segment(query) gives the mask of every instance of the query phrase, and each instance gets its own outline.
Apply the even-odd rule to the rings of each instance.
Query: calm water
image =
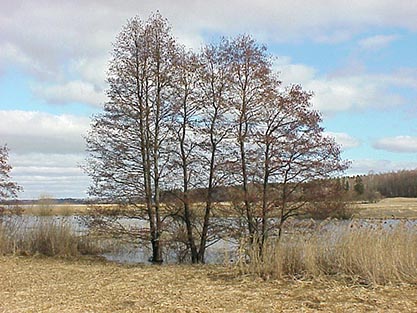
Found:
[[[152,254],[150,247],[137,244],[133,242],[128,242],[116,239],[107,239],[103,241],[106,252],[102,254],[107,260],[122,263],[149,263],[149,259]],[[64,223],[68,225],[79,235],[88,235],[89,229],[82,217],[76,216],[40,216],[22,215],[20,216],[7,216],[3,217],[3,223],[11,223],[19,226],[16,228],[23,231],[35,228],[39,223],[50,222]],[[220,240],[206,249],[206,263],[213,264],[219,264],[233,261],[237,243],[229,240]],[[134,219],[121,218],[117,221],[126,227],[138,228],[147,226],[147,222]],[[169,263],[177,263],[179,258],[175,249],[164,251],[164,262]]]
[[[292,232],[313,233],[321,232],[326,233],[330,232],[337,234],[338,230],[347,227],[366,227],[373,228],[380,227],[388,229],[402,223],[410,227],[417,228],[417,220],[412,220],[408,221],[391,219],[380,221],[381,220],[361,219],[363,220],[344,221],[334,220],[317,222],[312,220],[293,220],[284,228],[284,235]],[[115,239],[107,239],[107,243],[106,253],[102,254],[107,260],[122,263],[148,263],[148,260],[151,255],[151,251],[149,247]],[[2,218],[4,223],[15,223],[21,227],[17,229],[30,229],[42,222],[59,222],[68,223],[75,232],[80,235],[88,234],[89,229],[86,225],[83,219],[77,216],[36,216],[24,215],[22,216],[7,216]],[[206,263],[213,264],[218,264],[232,262],[236,259],[236,252],[238,245],[237,240],[220,240],[206,249]],[[132,219],[121,218],[117,221],[126,226],[134,228],[146,227],[146,222]],[[165,251],[164,260],[167,263],[177,263],[179,259],[176,248],[169,251]],[[230,219],[224,219],[225,224],[231,222]]]

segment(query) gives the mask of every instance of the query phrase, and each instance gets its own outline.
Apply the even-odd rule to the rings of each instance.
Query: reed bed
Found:
[[[8,219],[4,220],[0,220],[0,254],[31,255],[39,254],[49,256],[56,256],[69,257],[90,254],[96,254],[100,252],[100,248],[96,241],[86,235],[77,233],[72,227],[70,223],[62,219],[37,219],[33,225],[25,225],[17,219]]]
[[[406,222],[401,222],[396,225],[386,225],[382,221],[380,225],[372,226],[361,225],[353,223],[345,226],[341,226],[336,230],[318,231],[308,234],[294,234],[285,236],[279,240],[275,238],[267,240],[261,248],[258,244],[251,245],[249,249],[241,249],[237,265],[241,273],[252,274],[268,279],[289,277],[302,278],[343,277],[355,283],[377,285],[384,285],[392,283],[400,283],[417,284],[417,233],[416,226]]]

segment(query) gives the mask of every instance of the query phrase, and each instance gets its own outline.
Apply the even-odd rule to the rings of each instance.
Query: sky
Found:
[[[205,43],[215,41],[221,36],[249,34],[266,46],[274,58],[274,69],[279,72],[284,85],[295,83],[314,93],[313,107],[321,112],[326,134],[335,138],[342,148],[342,157],[352,161],[348,175],[375,173],[417,168],[417,3],[413,0],[353,0],[349,1],[315,0],[268,0],[154,1],[79,0],[59,1],[52,0],[20,1],[0,0],[0,145],[7,144],[10,150],[9,162],[13,167],[12,176],[25,190],[18,196],[23,199],[35,199],[43,196],[84,198],[90,181],[80,168],[86,156],[83,136],[88,129],[91,117],[101,111],[106,100],[106,70],[113,42],[128,19],[136,15],[144,19],[157,10],[170,21],[176,39],[190,48],[197,50]]]

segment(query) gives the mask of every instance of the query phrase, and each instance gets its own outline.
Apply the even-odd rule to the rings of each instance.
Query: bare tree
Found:
[[[223,188],[234,183],[231,179],[229,164],[232,158],[233,133],[233,124],[230,118],[232,110],[229,102],[229,98],[231,93],[231,58],[227,47],[229,42],[223,38],[217,45],[214,44],[205,46],[200,54],[200,60],[201,64],[199,73],[201,94],[201,109],[199,110],[200,120],[198,130],[198,134],[202,137],[200,158],[203,159],[201,176],[204,177],[205,197],[205,204],[204,215],[202,223],[198,257],[198,261],[204,263],[206,247],[218,239],[219,226],[214,225],[212,220],[215,203],[214,197],[217,188]]]
[[[238,147],[238,154],[237,158],[240,165],[239,170],[239,183],[242,184],[243,192],[243,203],[247,221],[249,236],[252,237],[256,234],[256,218],[253,211],[254,210],[253,203],[255,199],[251,200],[250,191],[250,178],[254,175],[257,165],[253,149],[253,145],[250,144],[254,129],[258,122],[260,110],[267,99],[270,86],[271,66],[271,58],[266,52],[266,48],[257,44],[250,36],[239,36],[225,45],[225,49],[230,56],[231,76],[231,91],[230,98],[232,102],[235,127],[235,136]]]
[[[94,118],[87,140],[87,146],[90,156],[88,160],[87,171],[94,181],[90,189],[91,195],[135,206],[138,210],[138,218],[146,218],[149,224],[150,239],[152,247],[152,263],[162,263],[162,248],[160,239],[163,231],[163,219],[161,215],[161,179],[164,173],[167,156],[164,152],[164,145],[167,134],[167,123],[170,118],[170,98],[173,79],[173,71],[172,60],[177,52],[176,44],[170,33],[170,28],[166,20],[158,14],[154,14],[144,23],[137,17],[130,20],[116,39],[108,74],[109,89],[107,93],[110,100],[105,105],[104,112]]]
[[[198,182],[200,181],[199,170],[201,163],[198,157],[197,150],[199,141],[195,132],[195,125],[198,118],[197,114],[198,110],[199,92],[198,85],[198,70],[199,64],[197,56],[191,52],[182,51],[177,56],[174,63],[176,75],[175,87],[171,96],[172,106],[171,120],[169,127],[171,132],[169,153],[172,156],[169,165],[171,176],[170,188],[178,201],[167,203],[167,207],[179,201],[182,209],[178,210],[174,207],[174,214],[180,217],[185,226],[186,234],[186,244],[190,252],[192,263],[198,263],[198,248],[196,245],[196,232],[195,217],[191,207],[190,190],[199,187]]]
[[[183,53],[179,59],[177,71],[178,77],[173,99],[172,129],[173,137],[171,154],[174,156],[170,163],[173,177],[170,181],[175,182],[175,177],[181,177],[182,181],[172,188],[183,209],[181,214],[176,213],[185,224],[185,231],[187,239],[187,244],[193,263],[204,263],[206,248],[220,239],[220,226],[213,222],[214,194],[217,187],[224,187],[227,183],[225,179],[228,175],[226,165],[229,152],[226,142],[232,130],[232,124],[227,115],[230,110],[227,100],[230,70],[227,55],[221,47],[223,41],[219,46],[213,45],[206,46],[199,55]],[[205,203],[202,217],[199,209],[190,196],[191,188],[200,190],[200,197]],[[194,208],[190,205],[194,202]]]
[[[263,242],[270,229],[267,224],[269,214],[278,214],[279,220],[278,227],[280,236],[285,221],[292,216],[298,215],[300,209],[305,207],[306,203],[317,200],[307,191],[306,184],[315,181],[328,178],[345,170],[349,164],[341,160],[339,147],[334,140],[323,135],[323,129],[320,125],[321,119],[319,113],[312,108],[311,100],[312,94],[304,91],[297,84],[282,90],[275,91],[270,98],[270,102],[265,105],[255,138],[260,151],[262,184],[262,209],[261,213],[262,219],[262,227],[261,236]]]
[[[23,189],[16,183],[11,180],[10,171],[12,170],[12,166],[10,165],[8,160],[9,156],[9,150],[7,145],[0,147],[0,202],[8,199],[17,197],[18,192]]]

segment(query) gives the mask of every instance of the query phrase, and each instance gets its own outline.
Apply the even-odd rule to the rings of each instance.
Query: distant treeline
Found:
[[[43,201],[45,200],[43,199],[24,199],[26,200],[18,199],[11,199],[13,200],[8,200],[0,201],[0,204],[9,205],[34,205],[38,204]],[[49,200],[52,200],[54,204],[87,204],[91,203],[91,200],[80,198],[52,198]]]
[[[346,200],[354,200],[375,201],[381,198],[406,197],[417,198],[417,169],[415,170],[403,170],[395,172],[383,173],[370,173],[366,175],[361,175],[337,178],[329,181],[336,181]],[[216,187],[213,196],[213,201],[220,202],[233,201],[233,194],[240,191],[242,186],[230,186],[228,187]],[[194,189],[189,192],[194,202],[203,202],[207,190],[202,189]],[[161,198],[163,202],[173,202],[178,196],[179,191],[171,190],[161,192]],[[324,180],[313,181],[312,184],[318,186],[322,185],[325,191],[327,186]],[[304,192],[309,193],[312,188],[304,188]],[[274,185],[276,190],[279,190],[279,183]]]
[[[371,174],[366,176],[364,180],[365,186],[371,191],[376,191],[380,193],[383,197],[417,197],[417,169],[415,170],[404,170],[396,172],[387,173],[381,174]]]
[[[395,172],[383,173],[376,174],[370,173],[366,175],[362,175],[340,178],[338,179],[341,186],[344,188],[351,199],[366,200],[376,200],[382,197],[417,197],[417,169],[415,170],[403,170]]]
[[[415,170],[403,170],[395,172],[374,174],[370,173],[366,175],[361,175],[338,178],[337,180],[341,189],[345,190],[348,198],[362,200],[376,200],[382,197],[404,197],[417,198],[417,169]],[[213,201],[220,202],[231,201],[233,197],[233,193],[241,189],[241,185],[232,187],[216,187],[213,196]],[[55,204],[74,204],[111,203],[111,201],[106,199],[99,200],[67,198],[58,198],[53,200]],[[190,191],[192,202],[203,202],[207,190],[202,189],[194,189]],[[163,202],[171,202],[178,197],[178,191],[171,190],[169,191],[164,191],[160,194]],[[36,199],[31,200],[15,200],[5,201],[1,204],[36,204],[42,200]],[[142,202],[144,199],[138,199],[138,202]]]

